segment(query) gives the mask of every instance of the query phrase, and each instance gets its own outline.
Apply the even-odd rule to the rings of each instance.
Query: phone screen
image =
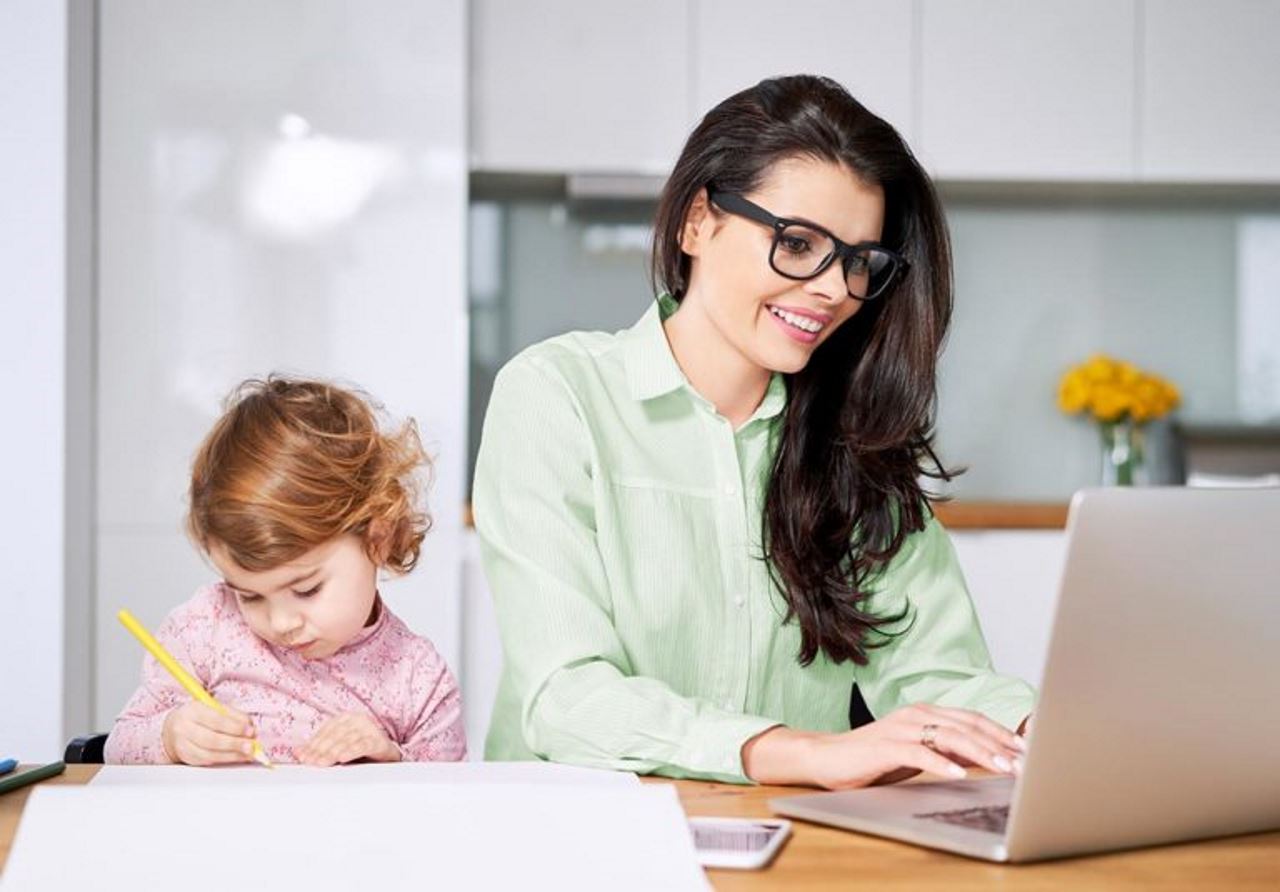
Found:
[[[751,852],[763,850],[780,830],[779,826],[764,824],[752,824],[739,827],[692,825],[695,847],[700,850],[738,851]]]

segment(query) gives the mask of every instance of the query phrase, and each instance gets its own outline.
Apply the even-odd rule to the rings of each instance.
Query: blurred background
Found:
[[[113,619],[123,605],[153,626],[213,575],[181,533],[188,461],[227,392],[242,379],[281,370],[352,381],[377,396],[394,416],[415,416],[437,461],[430,506],[436,520],[420,570],[383,588],[395,611],[434,641],[462,679],[473,752],[479,753],[501,656],[466,509],[473,457],[493,375],[523,346],[569,329],[630,326],[652,298],[646,267],[654,200],[690,128],[716,102],[768,75],[808,72],[832,76],[899,129],[938,183],[953,231],[957,312],[943,359],[937,437],[943,460],[969,469],[949,487],[949,524],[998,667],[1038,681],[1063,553],[1063,519],[1072,492],[1104,481],[1099,423],[1061,411],[1061,377],[1095,352],[1113,355],[1176,384],[1182,400],[1174,413],[1145,424],[1144,483],[1273,483],[1280,472],[1280,103],[1280,0],[815,0],[795,9],[757,0],[651,0],[645,4],[552,0],[274,0],[0,0],[0,499],[0,545],[8,578],[0,603],[0,748],[30,761],[56,757],[68,736],[108,727],[137,681],[142,655]]]

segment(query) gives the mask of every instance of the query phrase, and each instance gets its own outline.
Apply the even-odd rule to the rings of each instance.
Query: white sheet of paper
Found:
[[[620,788],[535,784],[372,784],[353,785],[133,786],[88,785],[37,788],[26,803],[0,887],[15,892],[62,892],[69,889],[182,889],[186,892],[226,892],[230,889],[306,889],[310,892],[392,889],[706,890],[709,886],[697,860],[686,821],[673,787],[653,785]]]
[[[543,762],[412,762],[408,763],[364,764],[319,768],[294,765],[278,765],[272,770],[255,764],[204,768],[185,766],[103,766],[89,783],[95,786],[180,784],[261,785],[382,783],[481,784],[564,784],[615,787],[635,787],[641,783],[634,774]]]

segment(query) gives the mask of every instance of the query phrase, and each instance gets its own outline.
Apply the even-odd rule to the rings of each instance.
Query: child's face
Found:
[[[288,563],[264,572],[249,571],[237,566],[220,543],[212,542],[208,553],[229,587],[234,591],[243,617],[254,633],[274,645],[293,650],[309,660],[332,656],[374,620],[377,566],[366,553],[362,540],[354,534],[344,534]]]

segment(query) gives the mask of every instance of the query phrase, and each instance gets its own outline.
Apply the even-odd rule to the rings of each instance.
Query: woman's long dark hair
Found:
[[[867,649],[883,644],[909,611],[882,617],[868,609],[876,575],[900,550],[908,534],[923,529],[931,509],[919,478],[951,479],[932,448],[938,358],[952,313],[953,293],[949,239],[934,187],[898,133],[832,80],[811,75],[768,79],[723,101],[705,116],[688,140],[662,193],[656,216],[652,269],[654,285],[680,301],[688,288],[691,260],[680,248],[681,231],[692,201],[705,188],[748,194],[761,185],[775,163],[788,158],[807,157],[838,164],[884,191],[885,215],[882,243],[907,257],[909,268],[890,293],[866,305],[817,349],[804,369],[787,377],[788,398],[763,510],[764,557],[788,605],[786,621],[798,619],[801,632],[800,663],[808,666],[821,650],[834,662],[867,663]]]

